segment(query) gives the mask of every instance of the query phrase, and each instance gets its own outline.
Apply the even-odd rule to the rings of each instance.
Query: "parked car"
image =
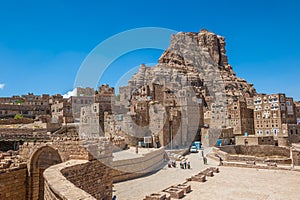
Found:
[[[191,146],[190,151],[192,153],[197,153],[198,151],[196,146]]]

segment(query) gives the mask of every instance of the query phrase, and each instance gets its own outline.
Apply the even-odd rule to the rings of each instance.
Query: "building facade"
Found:
[[[254,134],[254,121],[253,110],[248,108],[246,102],[241,100],[234,100],[228,107],[228,113],[229,113],[228,117],[229,121],[229,125],[233,128],[233,134],[237,136],[246,135],[244,134],[250,135]]]
[[[274,138],[281,137],[287,137],[288,135],[283,130],[282,124],[296,124],[296,115],[294,107],[293,98],[286,97],[285,94],[279,93],[281,94],[273,94],[269,95],[263,94],[259,94],[254,97],[253,106],[254,104],[254,124],[255,134],[258,136],[274,136]]]

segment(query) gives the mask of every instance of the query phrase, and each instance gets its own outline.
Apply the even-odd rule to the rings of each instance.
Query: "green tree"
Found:
[[[22,114],[16,114],[14,117],[14,119],[19,120],[17,119],[22,119],[23,118]]]

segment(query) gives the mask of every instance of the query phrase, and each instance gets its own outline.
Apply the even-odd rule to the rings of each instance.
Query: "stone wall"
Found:
[[[300,166],[300,145],[299,143],[297,144],[292,144],[291,153],[292,157],[291,155],[293,161],[293,165],[298,166]]]
[[[26,124],[33,123],[34,121],[33,119],[27,118],[18,119],[8,118],[10,119],[0,120],[0,124],[3,125],[19,124]]]
[[[275,156],[290,157],[290,152],[289,148],[273,146],[271,145],[257,145],[249,146],[237,145],[235,146],[227,146],[219,147],[220,150],[226,152],[230,154],[240,154],[244,155],[261,156]]]
[[[45,170],[44,175],[44,200],[63,200],[61,199],[67,200],[78,199],[93,200],[97,199],[82,189],[78,187],[68,180],[68,178],[64,176],[61,172],[62,171],[69,174],[70,179],[73,179],[71,175],[77,175],[76,179],[82,179],[82,180],[86,179],[91,180],[92,178],[94,182],[93,182],[90,187],[96,186],[98,182],[102,182],[96,180],[94,176],[89,177],[85,174],[78,174],[78,169],[82,169],[86,165],[92,166],[93,164],[85,160],[70,160],[70,161],[56,165],[52,166]],[[88,183],[83,180],[82,185]]]
[[[27,169],[26,164],[22,165],[21,165],[17,168],[11,168],[7,170],[4,170],[0,171],[0,199],[11,200],[25,200],[27,195],[26,190],[26,186],[27,180],[26,182],[27,174]]]
[[[72,183],[77,187],[80,188],[88,193],[97,199],[111,199],[112,195],[112,178],[110,174],[110,168],[104,164],[97,160],[94,160],[89,162],[69,167],[62,169],[61,172],[63,175],[65,177]]]
[[[82,159],[87,160],[89,159],[89,155],[84,146],[82,141],[78,141],[76,138],[70,139],[72,138],[57,138],[57,140],[54,140],[50,142],[45,143],[43,142],[26,142],[22,145],[20,145],[20,150],[19,152],[21,157],[25,159],[29,160],[31,155],[38,149],[44,146],[49,146],[55,148],[53,149],[57,149],[60,155],[63,162],[72,159]]]
[[[112,172],[113,182],[118,182],[143,176],[152,172],[156,171],[162,167],[164,163],[164,159],[166,158],[165,152],[163,148],[159,149],[146,154],[142,157],[135,158],[123,160],[117,160],[113,161],[113,165],[112,163],[113,168]]]
[[[235,144],[238,145],[255,145],[253,146],[260,145],[275,145],[276,141],[275,141],[273,136],[256,136],[250,135],[252,136],[236,136],[235,139]]]

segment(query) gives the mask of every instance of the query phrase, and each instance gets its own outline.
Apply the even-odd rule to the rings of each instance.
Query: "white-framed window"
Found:
[[[272,129],[272,131],[275,137],[276,136],[277,136],[279,132],[279,129]]]
[[[261,104],[261,98],[259,96],[254,102],[254,104]]]

